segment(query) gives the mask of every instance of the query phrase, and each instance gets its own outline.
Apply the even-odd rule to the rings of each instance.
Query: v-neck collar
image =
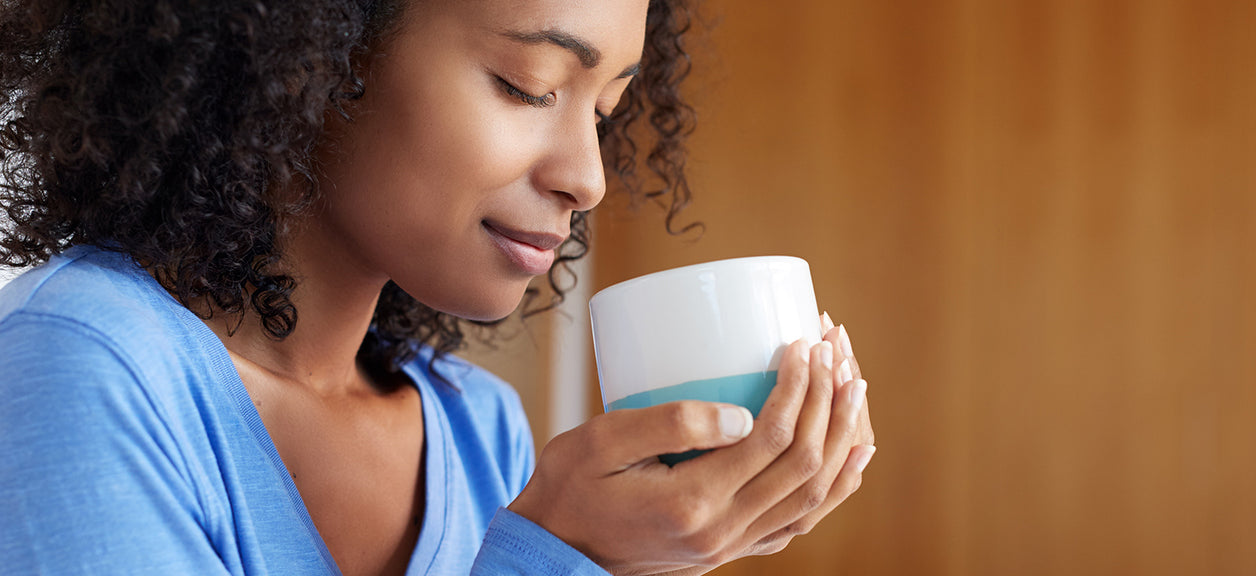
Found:
[[[311,546],[317,551],[330,574],[340,576],[341,572],[313,522],[296,486],[257,410],[224,344],[204,321],[176,300],[150,274],[128,257],[118,255],[134,267],[131,273],[136,274],[152,290],[152,296],[170,309],[190,332],[191,339],[205,351],[212,378],[229,398],[256,445],[269,462],[275,483],[282,487],[293,515],[303,526]],[[446,493],[447,480],[452,477],[452,431],[447,417],[438,406],[440,400],[430,378],[420,366],[430,358],[431,348],[423,348],[417,359],[403,366],[403,372],[419,394],[422,408],[424,436],[421,470],[423,477],[425,503],[420,533],[407,566],[407,575],[426,574],[434,563],[448,530],[450,500]],[[76,246],[64,253],[63,257],[75,259],[94,251],[105,251],[97,247]]]
[[[424,430],[422,467],[425,502],[420,532],[406,571],[407,575],[426,574],[435,559],[446,531],[449,501],[445,494],[446,479],[450,476],[447,442],[451,434],[448,421],[436,406],[436,394],[425,374],[415,369],[413,361],[404,367],[403,371],[420,396]],[[296,486],[257,410],[224,344],[198,317],[193,329],[210,354],[210,364],[259,447],[270,461],[277,482],[283,486],[294,514],[304,526],[311,542],[324,560],[330,572],[338,576],[341,572],[313,522]]]
[[[407,575],[427,574],[434,562],[445,537],[450,511],[451,500],[446,493],[448,479],[452,477],[450,452],[451,433],[450,425],[443,411],[438,409],[439,400],[430,380],[417,366],[418,362],[413,361],[404,365],[403,370],[420,394],[424,423],[424,512],[420,533],[407,570]]]

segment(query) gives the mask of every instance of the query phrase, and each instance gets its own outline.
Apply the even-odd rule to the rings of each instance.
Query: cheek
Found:
[[[493,201],[494,193],[520,183],[528,174],[531,161],[528,144],[518,137],[518,127],[511,117],[517,115],[468,86],[469,81],[443,82],[437,77],[431,77],[432,82],[415,84],[394,91],[391,86],[377,86],[380,98],[352,125],[338,169],[330,172],[344,209],[375,221],[375,225],[392,222],[389,228],[408,229],[412,235],[447,228],[452,223],[474,218],[474,213]],[[391,96],[404,93],[405,99]]]
[[[527,176],[531,162],[530,147],[511,121],[510,114],[503,114],[500,108],[468,100],[449,103],[431,112],[436,117],[421,130],[411,134],[412,153],[407,156],[411,164],[410,177],[430,184],[437,189],[453,193],[484,195],[520,184]]]
[[[380,115],[379,141],[373,152],[376,159],[387,161],[374,172],[391,188],[423,188],[426,192],[424,200],[434,200],[433,196],[452,196],[446,200],[462,204],[487,200],[493,192],[525,183],[541,134],[525,125],[528,110],[521,110],[503,103],[501,96],[487,89],[483,73],[464,73],[433,77],[405,92],[407,101],[393,103],[390,114]]]
[[[327,196],[330,222],[340,236],[355,248],[356,254],[428,306],[466,317],[491,320],[508,314],[516,305],[528,282],[515,277],[505,277],[497,271],[496,250],[484,234],[479,223],[485,216],[511,210],[531,192],[527,180],[543,137],[526,123],[535,111],[508,106],[495,94],[469,88],[456,90],[449,88],[472,82],[449,82],[437,91],[421,85],[405,92],[406,100],[381,98],[352,125],[339,163],[326,172],[333,184]]]

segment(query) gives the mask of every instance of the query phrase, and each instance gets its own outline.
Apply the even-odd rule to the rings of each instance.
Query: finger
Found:
[[[743,523],[748,523],[793,494],[825,470],[826,441],[831,430],[831,413],[834,405],[833,374],[833,345],[826,341],[812,348],[810,378],[806,401],[800,413],[793,442],[780,458],[740,490],[735,497],[737,514]],[[822,502],[838,465],[834,465],[833,473],[823,484],[811,508]]]
[[[842,359],[837,361],[845,365],[839,369],[838,386],[843,385],[851,380],[863,378],[857,359],[853,355],[853,351],[848,333],[843,325],[838,327],[836,331],[832,330],[826,332],[825,339],[833,341],[840,352]],[[875,436],[870,421],[869,403],[865,401],[859,420],[859,431],[856,437],[856,444],[875,445]]]
[[[834,324],[826,311],[821,316],[821,332],[823,340],[831,342],[835,346],[836,356],[839,360],[845,357],[841,350],[838,337],[839,333],[835,328]]]
[[[875,444],[875,437],[871,426],[868,402],[865,397],[857,422],[857,432],[855,440],[855,444]],[[853,371],[850,367],[855,358],[841,359],[841,364],[835,372],[834,381],[834,387],[839,390],[843,385],[848,385],[853,381],[860,378],[855,377]]]
[[[861,380],[855,380],[842,387],[835,402],[836,406],[832,413],[824,450],[824,466],[814,478],[779,501],[755,520],[747,531],[749,535],[766,535],[785,528],[796,530],[801,526],[797,523],[816,510],[822,508],[830,499],[835,479],[840,477],[841,472],[849,458],[857,430],[857,421],[864,399],[867,384]]]
[[[854,379],[863,379],[858,363],[855,359],[848,331],[845,328],[843,324],[838,327],[838,345],[843,357],[850,359],[851,363],[852,374]]]
[[[787,541],[795,536],[808,533],[823,519],[853,494],[862,485],[862,474],[876,450],[876,446],[856,445],[852,449],[833,485],[825,502],[818,508],[797,521],[780,529],[759,541],[756,547],[771,548],[776,542]]]
[[[723,447],[737,442],[746,437],[753,428],[753,418],[746,408],[731,404],[697,401],[675,401],[645,408],[615,410],[598,417],[597,421],[590,421],[586,440],[591,443],[588,452],[601,459],[602,469],[609,473],[623,469],[659,455]]]
[[[731,494],[747,483],[781,455],[793,441],[796,423],[808,392],[810,356],[810,348],[805,340],[798,340],[790,345],[783,353],[774,387],[755,421],[754,429],[746,439],[734,447],[713,452],[691,461],[680,463],[698,470],[697,476],[703,477],[709,491],[713,487],[710,478],[722,482],[718,487],[726,493]]]
[[[836,352],[835,361],[838,365],[838,369],[834,373],[833,385],[835,389],[839,388],[849,381],[855,379],[852,366],[854,360],[853,356],[849,356],[843,349],[850,349],[842,344],[842,330],[840,329],[831,329],[825,332],[824,340],[829,342],[833,345]]]
[[[859,415],[855,444],[875,445],[875,436],[870,419],[870,415],[869,400],[865,397],[864,403]]]

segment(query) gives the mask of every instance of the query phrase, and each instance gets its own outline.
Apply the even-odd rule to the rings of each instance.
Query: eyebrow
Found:
[[[504,37],[527,45],[548,44],[554,45],[567,50],[577,56],[582,66],[587,69],[595,68],[600,64],[602,56],[600,51],[581,38],[559,30],[546,30],[531,32],[508,30],[500,33]],[[624,69],[615,79],[620,79],[636,75],[640,70],[640,61]]]

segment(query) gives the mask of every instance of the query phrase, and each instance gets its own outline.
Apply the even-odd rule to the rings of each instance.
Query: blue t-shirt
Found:
[[[12,281],[0,293],[0,566],[5,573],[210,575],[339,574],[220,339],[127,256],[88,247],[77,247]],[[431,352],[427,349],[404,369],[421,395],[425,430],[425,501],[421,532],[409,563],[408,574],[606,574],[600,567],[535,524],[502,508],[522,490],[534,467],[534,452],[525,416],[515,390],[487,372],[452,357],[436,364],[450,384],[436,382],[427,367]]]

